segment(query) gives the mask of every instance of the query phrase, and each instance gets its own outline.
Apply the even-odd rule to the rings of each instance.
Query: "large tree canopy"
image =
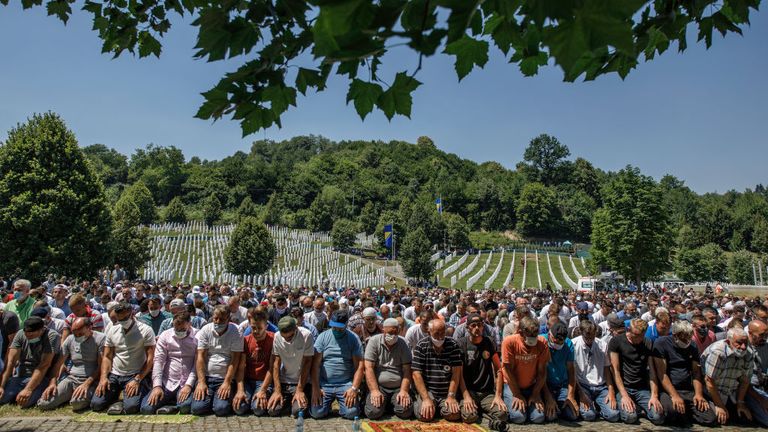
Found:
[[[686,50],[689,27],[710,47],[714,32],[741,34],[741,26],[749,23],[750,9],[757,9],[761,0],[485,0],[267,0],[136,0],[98,1],[86,0],[82,8],[93,16],[93,27],[103,41],[102,51],[119,55],[127,50],[142,57],[161,54],[161,39],[168,31],[177,15],[191,15],[198,32],[195,57],[215,61],[234,57],[246,59],[238,69],[225,75],[213,88],[203,94],[205,99],[196,116],[203,119],[218,119],[227,115],[240,122],[244,136],[280,122],[280,117],[296,100],[298,92],[323,91],[332,72],[349,79],[347,102],[352,102],[362,119],[376,107],[390,119],[396,114],[411,116],[412,92],[422,84],[415,78],[424,58],[440,52],[454,57],[456,73],[461,80],[476,67],[483,67],[491,55],[502,56],[527,76],[535,75],[540,67],[553,62],[563,70],[565,80],[573,81],[583,76],[588,81],[604,74],[617,73],[623,78],[644,59],[649,60],[667,50],[675,42],[680,51]],[[414,51],[413,67],[388,75],[381,71],[386,54],[396,46]],[[45,3],[48,13],[68,22],[73,0],[21,0],[25,9]],[[155,197],[168,203],[168,197]]]
[[[41,281],[47,273],[77,277],[90,277],[111,261],[110,240],[112,221],[99,176],[78,146],[75,136],[55,113],[35,115],[27,122],[9,131],[7,140],[0,144],[0,234],[5,253],[0,257],[0,274],[17,274]],[[138,208],[131,203],[136,212],[134,216],[138,219]]]

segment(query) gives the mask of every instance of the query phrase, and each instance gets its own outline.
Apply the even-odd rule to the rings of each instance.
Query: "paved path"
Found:
[[[133,422],[129,423],[119,422],[97,422],[87,423],[74,421],[72,417],[10,417],[0,418],[0,431],[5,432],[165,432],[288,432],[295,430],[295,421],[289,417],[277,418],[239,417],[217,418],[212,416],[198,419],[186,424],[156,424]],[[702,431],[715,430],[719,432],[735,432],[747,430],[759,431],[764,429],[729,426],[715,429],[709,429],[700,427],[688,428],[655,427],[644,419],[639,425],[613,424],[601,421],[593,423],[582,422],[577,424],[562,424],[510,426],[509,432],[523,431],[554,432],[573,431],[577,429],[581,432],[606,432],[677,431]],[[319,421],[307,419],[304,428],[306,432],[351,432],[352,422],[336,417]]]

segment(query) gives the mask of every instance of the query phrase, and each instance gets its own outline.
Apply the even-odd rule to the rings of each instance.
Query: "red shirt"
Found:
[[[258,381],[263,381],[270,367],[269,362],[272,352],[274,337],[274,333],[268,331],[265,338],[258,342],[252,333],[244,338],[244,354],[246,359],[245,374],[246,379]]]

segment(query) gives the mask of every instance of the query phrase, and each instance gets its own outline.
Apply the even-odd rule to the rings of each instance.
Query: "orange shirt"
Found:
[[[521,390],[530,388],[536,381],[537,367],[546,365],[550,357],[550,353],[548,348],[546,339],[542,336],[538,336],[536,346],[530,347],[525,344],[523,336],[519,334],[515,334],[505,337],[502,343],[502,362],[505,364],[514,364],[513,368],[514,378]]]

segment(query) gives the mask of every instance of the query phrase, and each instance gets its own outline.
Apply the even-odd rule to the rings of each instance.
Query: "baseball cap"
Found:
[[[612,313],[608,315],[607,320],[609,327],[614,328],[621,328],[625,327],[625,322],[614,313]]]
[[[180,299],[174,299],[170,302],[170,306],[171,308],[176,307],[182,307],[186,305],[184,301]]]
[[[347,312],[343,310],[337,310],[333,312],[333,313],[329,322],[329,326],[334,327],[341,328],[345,328],[348,321],[349,320],[349,316]]]
[[[579,310],[589,310],[589,306],[587,302],[582,301],[582,302],[577,303],[576,307],[578,311]]]
[[[44,327],[44,322],[42,318],[38,316],[31,316],[24,322],[24,326],[23,330],[26,332],[30,332],[39,330]]]
[[[291,316],[285,316],[280,319],[278,323],[278,327],[279,331],[284,332],[293,330],[297,327],[297,323],[296,319]]]

